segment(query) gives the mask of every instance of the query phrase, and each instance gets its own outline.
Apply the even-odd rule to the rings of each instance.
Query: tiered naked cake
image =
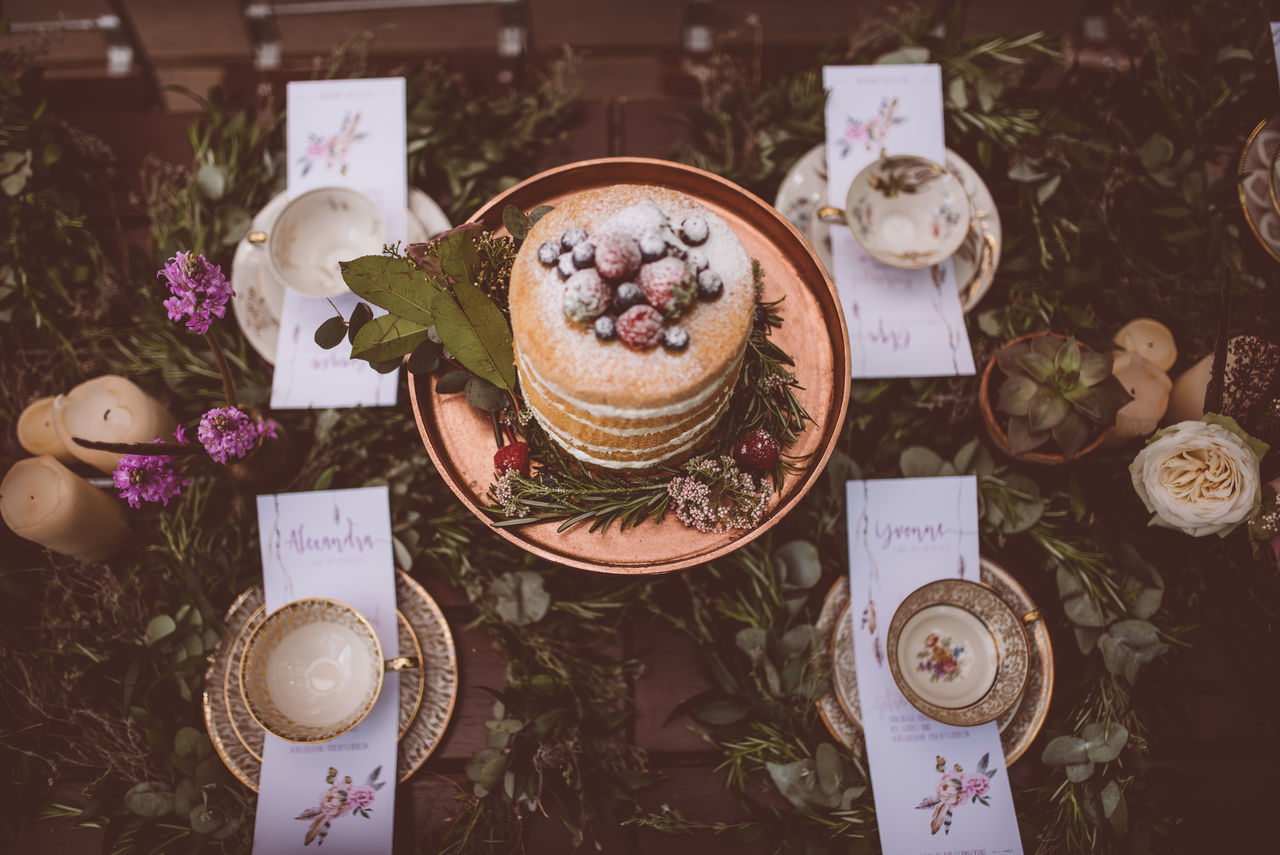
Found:
[[[657,186],[619,185],[583,192],[539,220],[522,246],[510,276],[510,309],[520,383],[526,400],[540,424],[556,442],[580,461],[608,468],[638,470],[676,463],[694,454],[727,409],[751,329],[756,298],[751,259],[725,221],[684,194]]]

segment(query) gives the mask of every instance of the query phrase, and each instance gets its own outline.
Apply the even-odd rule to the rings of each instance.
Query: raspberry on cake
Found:
[[[727,409],[751,329],[756,305],[751,262],[743,246],[724,220],[685,194],[656,186],[621,185],[591,190],[570,198],[539,220],[525,240],[513,266],[509,296],[518,372],[525,400],[550,437],[580,461],[609,468],[639,470],[677,463],[697,452]]]

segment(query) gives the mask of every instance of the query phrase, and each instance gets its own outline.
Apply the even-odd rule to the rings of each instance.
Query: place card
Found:
[[[289,82],[287,87],[286,152],[288,192],[290,197],[324,186],[345,186],[361,191],[376,203],[387,221],[388,243],[407,241],[408,193],[405,81],[399,78]],[[347,318],[358,299],[351,293],[329,300],[304,296],[286,288],[271,399],[272,409],[396,405],[399,371],[381,375],[364,362],[350,359],[345,346],[326,351],[313,341],[317,326],[335,313],[334,306]]]
[[[897,606],[915,589],[943,577],[979,581],[979,546],[976,478],[971,476],[847,481],[851,606],[857,679],[870,774],[882,848],[897,855],[940,855],[947,852],[982,852],[986,855],[1021,855],[1022,849],[997,723],[965,728],[942,725],[914,709],[898,689],[888,665],[885,638]]]
[[[834,225],[831,231],[834,277],[849,328],[853,378],[910,377],[974,374],[975,367],[951,260],[923,270],[901,270],[876,261],[863,250],[846,225]],[[938,65],[825,66],[828,204],[843,208],[854,176],[882,154],[914,154],[945,163],[941,78]]]
[[[318,842],[325,853],[391,853],[399,723],[399,677],[387,672],[375,707],[357,727],[330,741],[308,744],[292,743],[266,734],[252,850],[258,855],[313,851],[309,845]],[[381,487],[258,496],[258,514],[266,607],[268,614],[290,601],[308,597],[326,597],[349,604],[369,620],[377,632],[386,659],[399,656],[393,548],[387,487]]]

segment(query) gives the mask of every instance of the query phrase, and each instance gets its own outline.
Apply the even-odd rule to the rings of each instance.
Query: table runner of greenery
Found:
[[[1195,787],[1171,783],[1160,708],[1177,694],[1179,659],[1197,636],[1192,624],[1229,614],[1267,646],[1265,619],[1278,592],[1274,568],[1251,556],[1245,537],[1196,539],[1150,528],[1128,478],[1132,448],[1098,452],[1072,466],[1046,469],[991,458],[977,414],[975,379],[856,381],[849,417],[824,481],[769,536],[713,564],[669,577],[633,581],[560,569],[514,549],[461,507],[435,474],[406,409],[274,413],[300,446],[304,462],[287,490],[389,484],[398,564],[418,576],[440,575],[465,594],[507,668],[483,748],[466,768],[474,789],[459,794],[451,821],[421,845],[428,852],[520,851],[528,818],[543,811],[590,849],[617,823],[766,843],[787,852],[878,850],[866,769],[824,731],[813,701],[827,677],[813,667],[814,621],[829,585],[846,572],[843,483],[849,477],[973,472],[980,477],[983,549],[1029,587],[1054,629],[1059,676],[1046,733],[1018,767],[1016,804],[1028,852],[1165,849]],[[1211,348],[1219,279],[1230,271],[1238,318],[1280,329],[1274,270],[1241,222],[1232,169],[1247,131],[1274,109],[1277,82],[1263,13],[1223,15],[1201,2],[1175,18],[1127,9],[1121,16],[1134,63],[1123,73],[1065,73],[1045,37],[959,38],[957,22],[918,16],[872,21],[829,61],[934,61],[943,64],[949,145],[980,168],[1003,211],[1006,242],[1001,271],[970,326],[979,361],[1012,335],[1045,327],[1102,346],[1131,316],[1155,315],[1175,330],[1183,366]],[[9,551],[0,580],[5,765],[10,767],[3,813],[9,826],[36,818],[103,829],[110,852],[244,850],[251,834],[253,797],[224,770],[204,734],[199,697],[205,662],[227,602],[259,578],[254,500],[224,480],[201,479],[169,505],[134,512],[135,549],[105,564],[83,565],[23,543]],[[0,250],[0,352],[6,426],[29,400],[106,371],[129,375],[188,420],[218,401],[217,373],[202,343],[166,320],[154,271],[176,250],[199,250],[226,268],[252,213],[282,187],[280,115],[270,104],[237,110],[212,97],[191,132],[193,167],[148,166],[141,200],[151,219],[152,247],[131,247],[125,267],[111,267],[99,241],[83,227],[110,153],[41,108],[16,72],[32,58],[6,53],[0,75],[6,240]],[[525,173],[537,152],[575,119],[577,94],[569,61],[537,85],[513,94],[481,95],[437,64],[409,75],[410,175],[458,220]],[[696,641],[712,690],[681,703],[723,758],[724,785],[742,801],[742,820],[709,823],[678,804],[638,807],[657,775],[625,734],[639,661],[616,653],[624,626],[644,616]],[[753,58],[718,54],[696,71],[705,86],[685,158],[770,198],[791,163],[823,137],[820,66],[765,81]],[[248,405],[265,405],[270,373],[227,320],[214,327]],[[365,55],[356,43],[323,68],[330,77],[362,73]],[[78,798],[51,798],[53,785],[85,780]],[[9,428],[4,453],[19,453]]]

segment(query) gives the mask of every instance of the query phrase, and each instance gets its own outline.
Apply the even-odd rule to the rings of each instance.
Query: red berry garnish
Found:
[[[494,470],[500,476],[510,471],[516,471],[528,478],[530,471],[530,464],[529,445],[524,442],[514,442],[498,449],[494,456]]]
[[[601,276],[614,281],[632,278],[640,268],[642,257],[638,241],[633,237],[622,232],[607,232],[593,238],[595,249],[595,267]]]
[[[694,289],[693,280],[684,261],[674,256],[669,256],[654,262],[643,266],[640,271],[638,282],[644,292],[647,302],[669,317],[675,317],[687,307]]]
[[[756,471],[767,471],[772,469],[779,463],[780,449],[776,440],[765,429],[755,429],[743,435],[733,447],[733,457],[744,468]]]
[[[636,305],[624,312],[616,321],[616,331],[619,338],[629,348],[640,350],[648,349],[658,344],[662,337],[663,327],[663,317],[656,309],[648,305]]]

